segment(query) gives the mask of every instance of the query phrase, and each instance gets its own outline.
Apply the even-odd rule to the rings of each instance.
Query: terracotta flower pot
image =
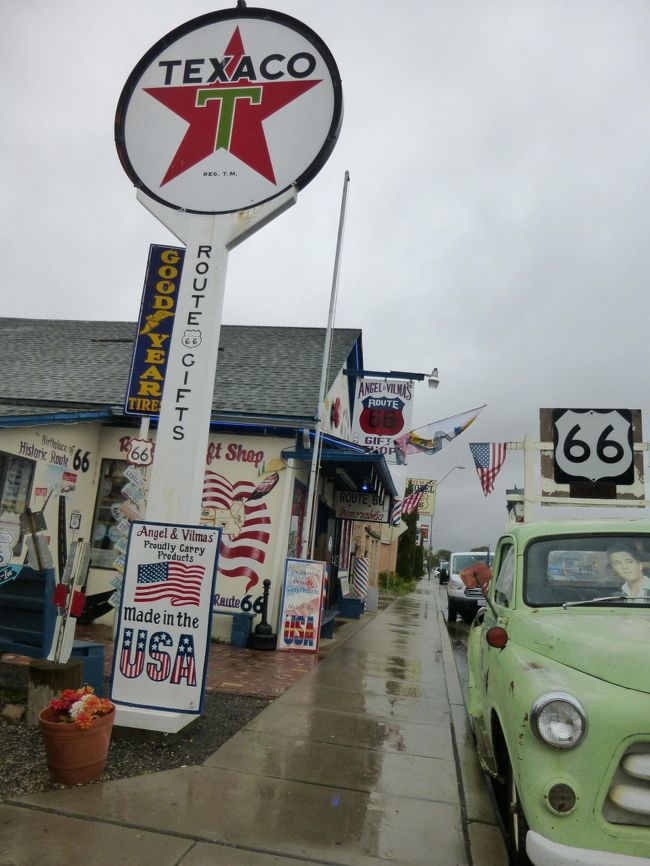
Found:
[[[50,779],[54,782],[67,785],[85,784],[100,778],[107,759],[115,713],[114,707],[109,714],[96,718],[90,729],[81,729],[76,724],[52,721],[58,717],[56,711],[46,708],[39,714],[39,725],[46,753]]]

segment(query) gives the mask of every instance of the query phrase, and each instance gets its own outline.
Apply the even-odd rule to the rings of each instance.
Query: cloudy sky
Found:
[[[650,108],[648,104],[650,5],[644,0],[348,0],[256,2],[294,16],[313,28],[333,52],[343,80],[345,111],[339,142],[324,169],[300,194],[297,205],[230,254],[224,314],[225,324],[326,325],[344,171],[351,176],[336,325],[363,328],[366,369],[426,371],[439,367],[441,383],[437,392],[418,385],[414,413],[416,426],[487,403],[474,427],[435,456],[411,462],[410,474],[441,479],[454,465],[463,465],[440,486],[433,536],[433,547],[462,548],[495,541],[505,522],[505,488],[523,483],[522,454],[511,452],[490,497],[483,496],[467,445],[468,441],[504,441],[539,436],[539,407],[630,407],[648,411],[648,201],[650,197]],[[57,0],[0,0],[3,24],[2,153],[0,182],[5,316],[134,320],[137,316],[149,243],[168,243],[173,237],[140,205],[116,155],[113,139],[114,110],[126,78],[143,54],[167,32],[192,17],[236,4],[167,0]],[[566,517],[566,510],[537,509],[542,518]]]

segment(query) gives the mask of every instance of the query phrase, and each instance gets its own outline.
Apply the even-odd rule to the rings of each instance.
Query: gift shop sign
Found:
[[[362,445],[386,454],[394,453],[393,439],[401,433],[410,429],[412,410],[413,382],[378,380],[359,378],[356,385],[352,431],[352,440]]]
[[[135,521],[131,524],[120,604],[112,676],[111,699],[119,705],[176,712],[197,714],[201,712],[210,636],[212,603],[221,531],[205,527]]]
[[[342,101],[340,77],[333,57],[321,39],[305,25],[291,17],[267,9],[239,8],[209,13],[179,26],[152,47],[136,66],[124,87],[117,109],[115,127],[116,144],[123,167],[136,186],[152,198],[169,207],[200,214],[229,213],[248,210],[294,187],[301,189],[316,175],[333,149],[341,123]]]

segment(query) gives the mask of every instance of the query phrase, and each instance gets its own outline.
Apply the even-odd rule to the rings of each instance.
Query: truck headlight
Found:
[[[465,585],[462,580],[458,577],[452,575],[449,581],[451,588],[458,590],[464,589]]]
[[[587,720],[585,712],[579,702],[571,695],[559,692],[544,694],[534,702],[531,714],[531,723],[534,733],[546,744],[558,749],[568,749],[575,748],[583,739],[587,730]]]

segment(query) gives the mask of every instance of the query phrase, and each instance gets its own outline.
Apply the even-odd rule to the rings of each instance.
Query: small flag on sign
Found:
[[[493,492],[495,480],[506,458],[507,450],[507,443],[470,443],[469,447],[471,451],[484,494],[486,496]]]
[[[149,603],[163,599],[170,599],[172,606],[199,605],[201,597],[201,584],[206,569],[202,566],[186,565],[176,561],[169,561],[138,565],[137,582],[134,597],[134,602]]]

